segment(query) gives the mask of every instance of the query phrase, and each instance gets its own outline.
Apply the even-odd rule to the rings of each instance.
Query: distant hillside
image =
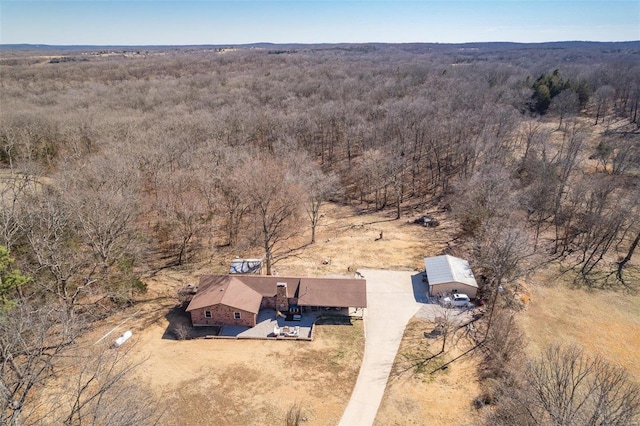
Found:
[[[205,49],[216,48],[265,48],[298,49],[355,48],[364,46],[382,48],[394,47],[406,51],[423,52],[440,51],[438,52],[455,51],[461,49],[479,49],[485,51],[502,51],[528,49],[574,49],[578,48],[632,50],[640,49],[640,40],[635,41],[615,42],[567,41],[536,43],[490,42],[459,43],[455,44],[439,43],[382,43],[378,42],[364,43],[326,43],[312,44],[290,43],[281,44],[264,42],[245,44],[212,44],[190,45],[59,45],[37,44],[0,44],[0,50],[32,50],[55,51],[102,50],[109,49],[113,50],[150,49],[188,49],[201,48]]]

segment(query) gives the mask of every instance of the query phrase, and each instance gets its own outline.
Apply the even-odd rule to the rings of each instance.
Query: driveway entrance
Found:
[[[348,405],[340,421],[339,426],[365,426],[372,425],[385,390],[386,384],[407,323],[428,299],[426,285],[422,282],[420,273],[413,271],[400,271],[368,270],[358,270],[367,281],[367,308],[364,316],[365,338],[365,351],[359,375]]]

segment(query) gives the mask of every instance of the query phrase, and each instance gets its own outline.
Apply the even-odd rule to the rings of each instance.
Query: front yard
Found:
[[[162,422],[167,425],[196,425],[207,419],[218,425],[258,425],[283,423],[287,412],[294,404],[299,404],[306,419],[305,425],[320,425],[337,424],[347,404],[359,370],[364,347],[363,321],[358,320],[340,319],[342,320],[320,319],[315,326],[314,341],[290,341],[231,339],[200,339],[181,341],[163,338],[169,322],[164,317],[144,329],[133,333],[136,338],[135,358],[146,359],[138,371],[139,381],[147,383],[167,409]]]
[[[414,317],[407,325],[400,348],[397,353],[393,368],[374,424],[378,426],[391,425],[418,425],[425,424],[452,425],[470,424],[474,418],[475,410],[472,405],[473,400],[479,391],[476,368],[476,360],[472,357],[465,357],[452,364],[445,370],[430,374],[433,370],[466,349],[462,340],[453,350],[448,352],[445,359],[437,358],[428,363],[422,363],[430,354],[438,352],[441,343],[439,339],[427,335],[437,326],[434,322]]]

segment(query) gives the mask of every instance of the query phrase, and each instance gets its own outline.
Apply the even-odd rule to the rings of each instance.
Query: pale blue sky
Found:
[[[124,45],[237,44],[259,42],[294,43],[382,42],[432,42],[449,43],[491,41],[533,42],[579,40],[600,41],[617,41],[640,40],[640,0],[616,0],[610,1],[568,0],[458,0],[440,1],[418,0],[351,1],[337,0],[308,0],[286,1],[266,0],[134,1],[93,1],[62,1],[0,0],[0,43]]]

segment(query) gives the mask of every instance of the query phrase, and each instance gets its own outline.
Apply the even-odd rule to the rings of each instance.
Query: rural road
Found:
[[[358,270],[367,281],[367,309],[364,316],[365,336],[365,351],[359,375],[348,405],[340,421],[339,426],[368,426],[373,424],[379,406],[383,396],[388,378],[407,323],[426,301],[426,285],[422,283],[419,273],[414,271],[400,271],[368,270]],[[412,286],[412,275],[416,276]]]

